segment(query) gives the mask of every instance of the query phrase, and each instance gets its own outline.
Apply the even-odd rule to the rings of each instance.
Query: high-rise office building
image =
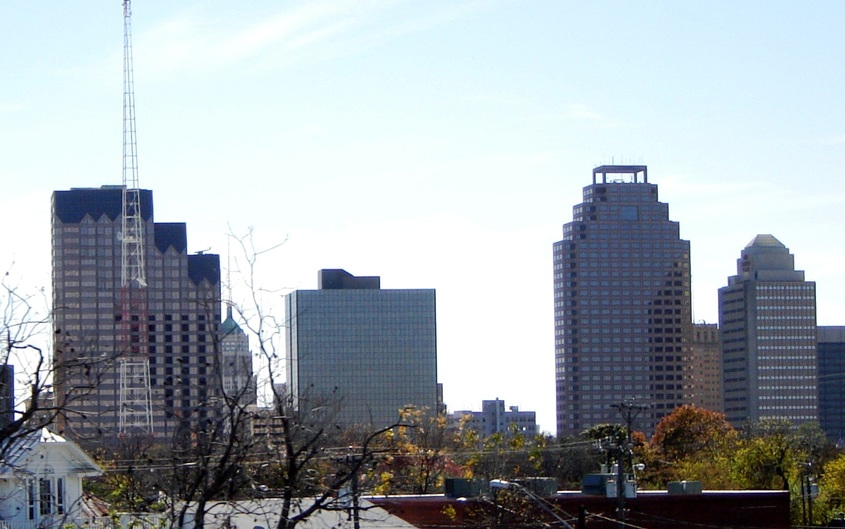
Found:
[[[845,445],[845,326],[818,326],[817,331],[819,410],[819,421],[828,438],[840,446]]]
[[[336,423],[342,426],[361,425],[378,428],[393,424],[404,407],[409,406],[436,412],[438,405],[435,290],[431,289],[380,289],[380,277],[356,277],[343,270],[319,270],[318,290],[297,290],[286,296],[287,390],[294,406],[304,411],[317,407],[336,407]]]
[[[59,425],[66,435],[83,442],[116,439],[121,432],[121,362],[132,347],[132,360],[147,361],[148,378],[140,382],[150,390],[153,434],[166,437],[177,428],[206,417],[211,412],[205,405],[218,386],[215,381],[221,369],[217,339],[221,314],[220,271],[219,256],[211,254],[188,255],[185,223],[154,223],[152,191],[140,190],[140,198],[147,285],[141,292],[144,296],[143,313],[132,314],[130,322],[121,322],[125,315],[121,273],[121,220],[123,189],[119,185],[54,192],[52,198],[52,274],[55,341],[54,369],[57,401],[68,408]]]
[[[573,207],[573,220],[563,225],[563,239],[554,244],[554,288],[557,424],[558,435],[574,435],[594,425],[620,421],[618,405],[623,402],[643,407],[633,427],[649,433],[661,418],[688,401],[688,352],[691,322],[690,269],[690,242],[680,238],[678,223],[670,220],[668,205],[659,201],[657,185],[648,183],[647,166],[598,166],[593,170],[592,183],[583,189],[583,202]]]
[[[696,406],[711,411],[722,412],[723,405],[722,384],[722,369],[720,336],[717,324],[698,323],[693,325],[693,334],[690,351],[690,355],[692,403]]]
[[[804,272],[795,270],[794,257],[782,243],[770,234],[756,236],[742,251],[737,263],[737,274],[728,278],[728,285],[719,289],[719,314],[722,348],[724,392],[724,411],[729,421],[736,426],[765,418],[785,418],[796,424],[818,419],[817,352],[815,282],[805,281]]]

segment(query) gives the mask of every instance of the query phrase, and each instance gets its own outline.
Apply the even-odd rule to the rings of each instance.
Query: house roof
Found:
[[[61,456],[49,462],[53,465],[64,465],[64,469],[70,474],[85,476],[96,476],[102,474],[102,470],[93,459],[88,456],[79,446],[59,435],[50,431],[46,428],[41,428],[10,440],[8,448],[4,452],[4,456],[0,463],[0,477],[31,468],[34,464],[33,460],[36,454],[42,455],[46,452],[58,452]]]
[[[233,529],[253,529],[257,527],[273,527],[277,524],[282,503],[282,499],[269,498],[260,500],[227,502],[214,502],[207,505],[205,522],[207,527],[227,526]],[[413,525],[362,498],[359,505],[359,520],[358,524],[361,529],[417,529]],[[350,510],[338,505],[331,509],[318,510],[296,525],[303,529],[353,529],[355,525]],[[308,507],[313,499],[298,499],[294,501],[293,511],[297,512]],[[186,527],[193,527],[192,510],[191,515]]]

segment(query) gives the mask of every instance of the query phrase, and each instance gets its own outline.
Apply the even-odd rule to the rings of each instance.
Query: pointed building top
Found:
[[[239,334],[244,334],[243,330],[240,327],[235,321],[233,317],[233,310],[231,304],[227,308],[227,315],[226,319],[222,322],[221,327],[221,332],[223,336],[227,336],[234,333]]]
[[[752,241],[748,243],[745,248],[758,247],[763,247],[786,248],[785,245],[772,235],[770,234],[758,234]]]

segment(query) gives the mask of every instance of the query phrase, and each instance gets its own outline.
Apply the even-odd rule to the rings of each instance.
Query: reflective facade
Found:
[[[845,327],[839,326],[820,326],[817,330],[818,343],[819,383],[819,421],[827,436],[839,446],[845,445]]]
[[[128,326],[120,324],[123,317],[121,278],[121,220],[122,188],[118,186],[54,191],[52,199],[52,287],[55,348],[54,361],[56,398],[70,410],[60,418],[59,426],[67,436],[87,444],[117,439],[119,431],[119,362],[127,353],[127,340],[131,340],[134,351],[143,342],[149,363],[154,435],[169,436],[180,426],[206,416],[208,411],[204,404],[213,394],[220,363],[215,341],[220,319],[220,273],[219,256],[211,254],[188,255],[185,223],[158,223],[153,220],[152,191],[141,190],[141,212],[144,223],[147,287],[143,292],[146,315],[133,314]]]
[[[773,417],[787,419],[795,424],[818,420],[817,355],[815,282],[805,281],[803,271],[794,270],[794,256],[773,235],[757,235],[742,251],[737,263],[737,275],[729,277],[728,285],[719,290],[719,313],[722,349],[724,396],[724,411],[729,421],[737,427],[745,422]]]
[[[342,426],[360,425],[382,427],[396,422],[400,409],[410,405],[435,411],[437,407],[437,365],[435,293],[434,289],[381,290],[378,277],[358,278],[340,270],[321,270],[319,290],[297,290],[286,296],[287,346],[287,389],[294,405],[301,409],[323,406],[337,407],[337,423]]]
[[[678,223],[670,220],[668,205],[658,201],[658,186],[648,183],[647,166],[603,166],[593,169],[593,183],[583,189],[583,202],[573,207],[573,220],[563,225],[563,239],[554,244],[554,285],[557,435],[574,435],[592,426],[621,420],[615,405],[630,401],[645,406],[634,425],[635,429],[650,432],[662,417],[689,400],[689,346],[691,327],[690,262],[690,242],[680,238]]]

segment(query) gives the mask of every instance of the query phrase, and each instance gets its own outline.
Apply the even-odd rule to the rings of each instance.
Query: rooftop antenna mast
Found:
[[[124,31],[123,98],[123,149],[121,237],[122,254],[121,259],[121,338],[119,413],[119,434],[126,435],[131,433],[152,434],[153,430],[148,344],[148,327],[144,240],[144,221],[141,208],[141,195],[138,182],[138,167],[135,120],[134,84],[131,38],[131,0],[123,0]]]

